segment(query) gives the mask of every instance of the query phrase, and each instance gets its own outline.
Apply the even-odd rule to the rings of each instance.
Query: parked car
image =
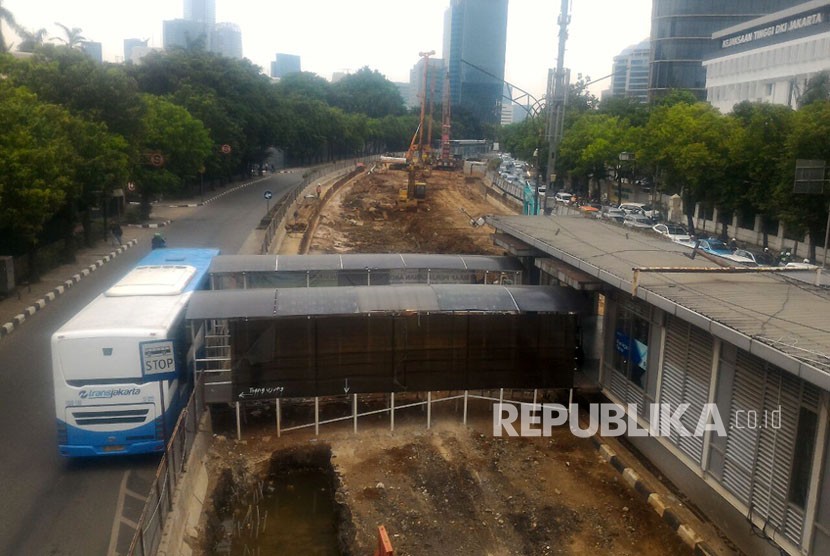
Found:
[[[622,224],[625,217],[625,213],[621,210],[617,208],[607,206],[602,208],[600,214],[600,218],[606,219],[612,221]]]
[[[623,225],[629,227],[643,229],[651,229],[654,225],[654,221],[653,221],[642,213],[632,212],[624,216]]]
[[[747,266],[758,266],[754,258],[750,258],[734,254],[732,249],[729,248],[728,245],[721,240],[716,238],[701,239],[696,242],[699,249],[710,254],[715,255],[728,260],[734,263],[741,264]]]
[[[777,266],[777,262],[771,252],[767,251],[755,251],[747,249],[736,249],[733,253],[734,255],[744,257],[753,260],[757,265],[766,266]]]
[[[711,254],[720,255],[731,255],[732,251],[725,242],[716,238],[705,238],[697,240],[698,248]]]
[[[653,226],[652,229],[657,233],[675,242],[687,244],[691,241],[691,237],[685,227],[677,224],[669,223],[661,223]]]
[[[561,191],[555,194],[554,198],[556,202],[564,204],[569,205],[573,197],[573,194]]]
[[[618,208],[627,214],[630,214],[635,212],[644,214],[643,207],[646,205],[643,203],[632,203],[626,202],[628,203],[621,203]]]
[[[634,212],[638,212],[641,213],[655,221],[660,220],[662,216],[659,210],[654,209],[651,205],[643,203],[626,202],[619,205],[619,208],[627,214]]]

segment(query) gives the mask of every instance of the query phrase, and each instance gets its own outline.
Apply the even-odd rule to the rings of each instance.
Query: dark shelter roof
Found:
[[[195,292],[188,305],[187,319],[205,319],[273,318],[306,315],[333,315],[410,312],[477,312],[510,313],[533,312],[562,313],[580,312],[584,307],[582,295],[567,288],[546,286],[454,285],[413,285],[322,287],[312,288],[270,288],[206,291]]]
[[[244,272],[283,271],[383,269],[398,269],[407,268],[430,269],[495,271],[521,271],[522,267],[516,258],[482,255],[410,254],[342,254],[338,255],[221,255],[214,258],[209,270],[210,274],[222,274]]]

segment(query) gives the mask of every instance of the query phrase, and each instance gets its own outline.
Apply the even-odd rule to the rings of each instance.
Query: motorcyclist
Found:
[[[166,246],[166,241],[161,233],[155,233],[151,241],[151,245],[152,249],[165,248]]]

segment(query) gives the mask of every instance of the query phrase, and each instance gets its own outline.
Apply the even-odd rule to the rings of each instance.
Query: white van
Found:
[[[555,194],[554,198],[556,202],[569,205],[573,196],[573,194],[561,191]]]

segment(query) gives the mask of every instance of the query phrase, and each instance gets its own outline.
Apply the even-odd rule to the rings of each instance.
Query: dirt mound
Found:
[[[496,206],[488,201],[483,184],[477,179],[466,178],[459,172],[434,172],[426,178],[427,188],[426,199],[418,203],[417,207],[403,208],[398,202],[399,190],[407,188],[407,172],[389,170],[366,175],[356,180],[339,192],[322,208],[320,222],[311,241],[309,253],[341,253],[346,252],[383,253],[415,252],[420,253],[501,254],[501,250],[494,246],[491,239],[492,229],[479,225],[479,218],[487,214],[511,214],[511,209]]]

